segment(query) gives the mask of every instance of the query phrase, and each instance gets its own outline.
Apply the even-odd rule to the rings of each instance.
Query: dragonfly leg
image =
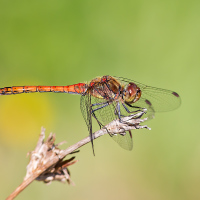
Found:
[[[122,104],[123,106],[127,112],[131,114],[132,113],[136,113],[144,110],[143,109],[143,108],[135,106],[131,106],[130,104],[130,107],[137,108],[138,108],[138,110],[132,111],[131,112],[123,102]],[[126,121],[122,121],[120,117],[119,118],[120,122],[125,123],[131,126],[132,126],[132,125],[136,127],[137,130],[137,126],[134,124],[130,123]],[[143,114],[139,116],[140,118]],[[123,117],[123,115],[120,115],[121,116]],[[118,108],[120,106],[119,104]],[[128,103],[127,105],[129,105]],[[120,114],[120,112],[118,113]]]
[[[100,123],[96,116],[94,112],[91,113],[92,115],[96,120],[99,125],[100,129],[101,129],[103,125]]]
[[[103,102],[99,103],[91,104],[92,107],[95,106],[99,105],[108,104],[108,102]],[[100,108],[101,108],[101,107],[100,106]]]
[[[105,107],[109,105],[109,102],[104,102],[100,103],[92,104],[92,106],[101,105],[103,105],[94,109],[91,109],[91,113],[94,118],[95,118],[98,123],[100,127],[100,130],[102,126],[103,126],[101,122],[100,124],[100,122],[97,118],[95,114],[95,110],[96,111]]]
[[[127,122],[122,120],[121,117],[124,117],[124,115],[121,115],[120,108],[120,104],[118,101],[117,104],[115,111],[115,114],[118,116],[120,123],[125,123],[126,124],[133,125]]]
[[[137,108],[138,110],[133,111],[129,111],[129,110],[125,104],[123,102],[122,104],[123,106],[128,113],[134,113],[139,112],[144,110],[145,109],[137,106],[133,106],[129,104],[125,103],[130,107],[133,108]]]
[[[103,105],[99,107],[98,107],[94,109],[92,109],[92,113],[94,113],[96,111],[109,105],[109,102],[102,102],[104,103],[100,103],[92,104],[92,107],[98,105]]]

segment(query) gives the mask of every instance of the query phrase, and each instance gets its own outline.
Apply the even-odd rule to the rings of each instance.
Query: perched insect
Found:
[[[135,81],[119,77],[105,76],[93,79],[89,84],[84,83],[80,83],[66,86],[17,86],[0,88],[0,95],[5,95],[25,93],[38,92],[56,92],[65,93],[80,94],[81,96],[80,106],[82,114],[88,127],[89,132],[90,134],[93,151],[94,152],[93,140],[92,133],[92,116],[96,119],[100,127],[104,126],[112,121],[116,119],[121,119],[122,116],[127,116],[138,111],[140,111],[144,108],[148,109],[147,110],[147,115],[149,119],[152,118],[155,112],[169,111],[177,108],[180,106],[181,100],[178,94],[172,91],[149,86],[139,83]],[[110,134],[113,139],[122,147],[125,149],[130,150],[132,149],[132,138],[130,130],[125,136],[118,134],[116,135]]]

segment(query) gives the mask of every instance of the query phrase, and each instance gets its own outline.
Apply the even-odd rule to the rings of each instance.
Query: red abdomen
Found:
[[[87,86],[85,83],[80,83],[76,84],[67,86],[18,86],[8,87],[0,88],[0,95],[5,95],[18,94],[25,93],[42,92],[50,92],[67,93],[82,94],[86,92]]]

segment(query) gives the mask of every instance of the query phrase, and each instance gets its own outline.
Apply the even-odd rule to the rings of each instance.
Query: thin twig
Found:
[[[27,167],[27,173],[21,185],[19,185],[13,193],[11,193],[7,200],[12,200],[32,182],[36,179],[37,180],[43,181],[47,184],[53,180],[66,181],[69,183],[73,183],[70,179],[68,171],[67,166],[74,164],[76,161],[71,162],[74,158],[69,159],[64,161],[64,158],[68,155],[74,153],[78,149],[84,145],[90,142],[90,138],[89,136],[85,138],[73,145],[64,150],[59,149],[58,146],[54,144],[55,139],[55,135],[50,134],[46,141],[44,143],[45,134],[45,130],[43,127],[35,150],[30,153],[30,161]],[[119,119],[113,121],[98,131],[93,134],[93,138],[95,139],[105,134],[114,134],[114,135],[118,134],[125,135],[127,131],[134,129],[139,129],[143,128],[150,129],[145,125],[143,126],[139,124],[143,122],[148,118],[141,119],[146,110],[140,112],[133,115],[127,117],[123,117],[120,121]]]

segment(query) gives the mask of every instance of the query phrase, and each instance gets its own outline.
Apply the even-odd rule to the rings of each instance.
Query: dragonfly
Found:
[[[155,112],[161,112],[174,110],[180,106],[181,102],[181,98],[176,92],[169,90],[153,87],[125,78],[106,75],[107,76],[98,77],[94,79],[88,83],[80,83],[71,85],[63,86],[17,86],[0,88],[0,95],[6,95],[26,93],[43,92],[68,93],[73,94],[77,94],[81,95],[80,104],[81,111],[84,119],[87,125],[92,145],[93,153],[94,155],[94,150],[92,126],[92,119],[95,119],[101,128],[112,121],[117,119],[121,120],[122,117],[127,116],[133,113],[147,109],[146,115],[148,116],[148,119],[152,119]],[[113,140],[117,142],[121,147],[127,150],[132,150],[133,146],[131,130],[124,135],[116,134],[109,133]]]

